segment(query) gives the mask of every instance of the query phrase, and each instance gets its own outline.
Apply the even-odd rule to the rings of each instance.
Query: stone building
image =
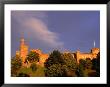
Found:
[[[76,58],[78,63],[79,63],[79,60],[82,59],[90,58],[92,61],[93,58],[97,58],[97,54],[100,52],[99,48],[92,48],[90,53],[83,53],[78,50],[78,52],[77,50],[75,54],[74,52],[74,54]]]
[[[20,42],[20,46],[19,51],[16,51],[16,55],[19,55],[22,61],[22,65],[25,66],[29,67],[30,65],[29,61],[28,64],[25,62],[27,56],[29,52],[29,46],[27,45],[23,37],[22,39],[21,37]],[[34,51],[34,52],[38,53],[40,58],[38,63],[36,63],[42,66],[44,66],[44,63],[46,59],[47,59],[49,55],[44,53],[39,49],[31,49],[30,51]]]
[[[16,55],[19,55],[22,60],[22,63],[24,67],[25,63],[24,63],[26,58],[28,54],[28,46],[25,42],[24,38],[21,38],[20,40],[20,44],[19,51],[16,51]]]
[[[44,62],[46,61],[47,58],[48,60],[49,54],[44,53],[39,49],[32,49],[29,51],[32,51],[38,53],[40,58],[38,63],[36,64],[43,66],[44,66]]]
[[[96,58],[98,53],[100,52],[99,48],[95,48],[95,47],[91,49],[91,52],[87,53],[83,53],[79,51],[79,50],[74,53],[68,51],[62,52],[65,53],[71,53],[71,55],[74,56],[72,57],[76,59],[79,64],[79,60],[82,59],[90,58],[91,59]],[[25,42],[24,38],[21,38],[20,41],[20,46],[19,51],[16,51],[16,55],[19,55],[22,60],[23,67],[24,66],[28,66],[29,68],[30,64],[31,63],[25,63],[25,60],[28,54],[29,50],[29,47]],[[34,52],[38,53],[40,58],[38,63],[36,64],[43,66],[44,66],[44,62],[46,61],[47,58],[48,60],[49,54],[44,53],[39,49],[32,49],[29,51],[34,51]]]

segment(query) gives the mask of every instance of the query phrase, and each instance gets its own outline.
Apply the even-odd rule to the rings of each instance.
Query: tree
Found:
[[[20,56],[17,55],[15,56],[11,59],[11,74],[12,76],[16,76],[17,75],[17,71],[21,68],[22,64],[22,60],[21,60]]]
[[[49,56],[49,57],[44,64],[46,68],[54,64],[58,64],[63,62],[63,60],[61,54],[58,50],[54,50]]]
[[[51,77],[60,77],[65,76],[66,73],[64,68],[63,68],[61,64],[54,64],[50,66],[51,67],[46,68],[45,73],[46,76]]]
[[[85,68],[86,61],[84,59],[80,59],[79,61],[79,65],[82,65],[83,71]]]
[[[95,70],[96,70],[97,66],[98,66],[97,61],[97,59],[95,58],[93,59],[92,60],[92,69]]]
[[[100,76],[100,51],[97,56],[97,66],[96,70],[97,74],[96,76]]]
[[[27,59],[25,59],[31,63],[35,62],[39,62],[39,54],[35,52],[32,51],[31,50],[27,56]]]
[[[64,74],[64,70],[62,66],[63,64],[63,60],[61,54],[58,50],[54,50],[49,56],[49,57],[46,61],[44,65],[45,65],[45,75],[48,76],[63,76]]]
[[[62,55],[63,61],[63,65],[67,66],[65,67],[67,75],[65,76],[76,76],[77,65],[78,65],[76,60],[72,55],[71,53],[63,53]]]
[[[92,63],[90,58],[86,58],[86,60],[85,65],[86,69],[91,69],[92,67]]]
[[[59,50],[54,50],[50,55],[48,59],[46,60],[45,65],[46,70],[45,71],[45,75],[48,76],[75,76],[75,73],[74,73],[77,68],[77,63],[75,58],[73,58],[73,57],[70,53],[66,54],[63,54],[58,51]]]
[[[84,75],[85,66],[86,62],[84,59],[80,59],[79,62],[78,68],[77,71],[77,75],[83,77]]]
[[[31,76],[25,73],[22,73],[22,72],[18,74],[17,77],[29,77]]]
[[[32,63],[30,67],[34,73],[37,69],[37,67],[36,63]]]
[[[70,70],[76,70],[77,68],[77,62],[75,58],[73,58],[73,56],[69,53],[64,53],[63,55],[62,53],[63,64],[67,66]]]
[[[100,76],[100,51],[97,56],[97,58],[92,59],[92,69],[95,70],[96,70],[96,76]]]

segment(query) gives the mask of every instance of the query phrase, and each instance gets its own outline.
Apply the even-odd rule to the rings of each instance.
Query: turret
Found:
[[[25,43],[25,42],[24,38],[21,38],[20,41],[20,57],[22,58],[22,62],[24,66],[24,64],[25,60],[28,54],[28,47]]]
[[[20,41],[20,45],[24,45],[25,43],[25,42],[24,38],[21,38]]]
[[[92,48],[91,51],[92,54],[98,54],[99,52],[99,48]]]
[[[79,63],[79,59],[80,51],[78,51],[80,50],[76,51],[76,58],[78,63]]]

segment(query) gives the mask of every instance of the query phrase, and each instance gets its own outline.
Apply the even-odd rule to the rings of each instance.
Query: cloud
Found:
[[[24,11],[18,10],[20,11],[12,11],[11,14],[12,18],[13,18],[19,22],[20,23],[24,22],[26,19],[33,17],[34,18],[45,19],[49,16],[46,15],[46,12],[34,11]]]
[[[35,30],[36,38],[43,42],[49,46],[54,47],[59,47],[63,46],[63,42],[59,41],[59,39],[58,34],[57,34],[54,32],[50,31],[46,25],[40,20],[35,18],[30,18],[28,19],[23,23],[25,27],[26,26],[28,28],[32,29],[34,32]]]
[[[16,12],[18,13],[14,12],[13,12],[12,16],[14,16],[14,17],[21,25],[25,27],[25,29],[29,29],[29,30],[34,32],[33,35],[35,35],[36,39],[37,40],[41,41],[43,43],[47,46],[53,48],[63,48],[64,43],[61,41],[60,40],[58,34],[54,32],[50,31],[45,22],[43,22],[41,18],[43,18],[48,17],[46,15],[41,12],[36,14],[38,15],[35,17],[35,15],[31,13],[27,14],[27,12]],[[41,15],[42,14],[42,16],[38,16]]]

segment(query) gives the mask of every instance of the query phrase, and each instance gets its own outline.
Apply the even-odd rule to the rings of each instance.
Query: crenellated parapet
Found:
[[[80,51],[76,51],[75,55],[76,54],[77,63],[78,61],[78,64],[80,59],[84,59],[85,61],[86,58],[90,58],[92,61],[93,58],[97,58],[97,54],[100,52],[99,48],[92,48],[90,53],[81,53]]]

